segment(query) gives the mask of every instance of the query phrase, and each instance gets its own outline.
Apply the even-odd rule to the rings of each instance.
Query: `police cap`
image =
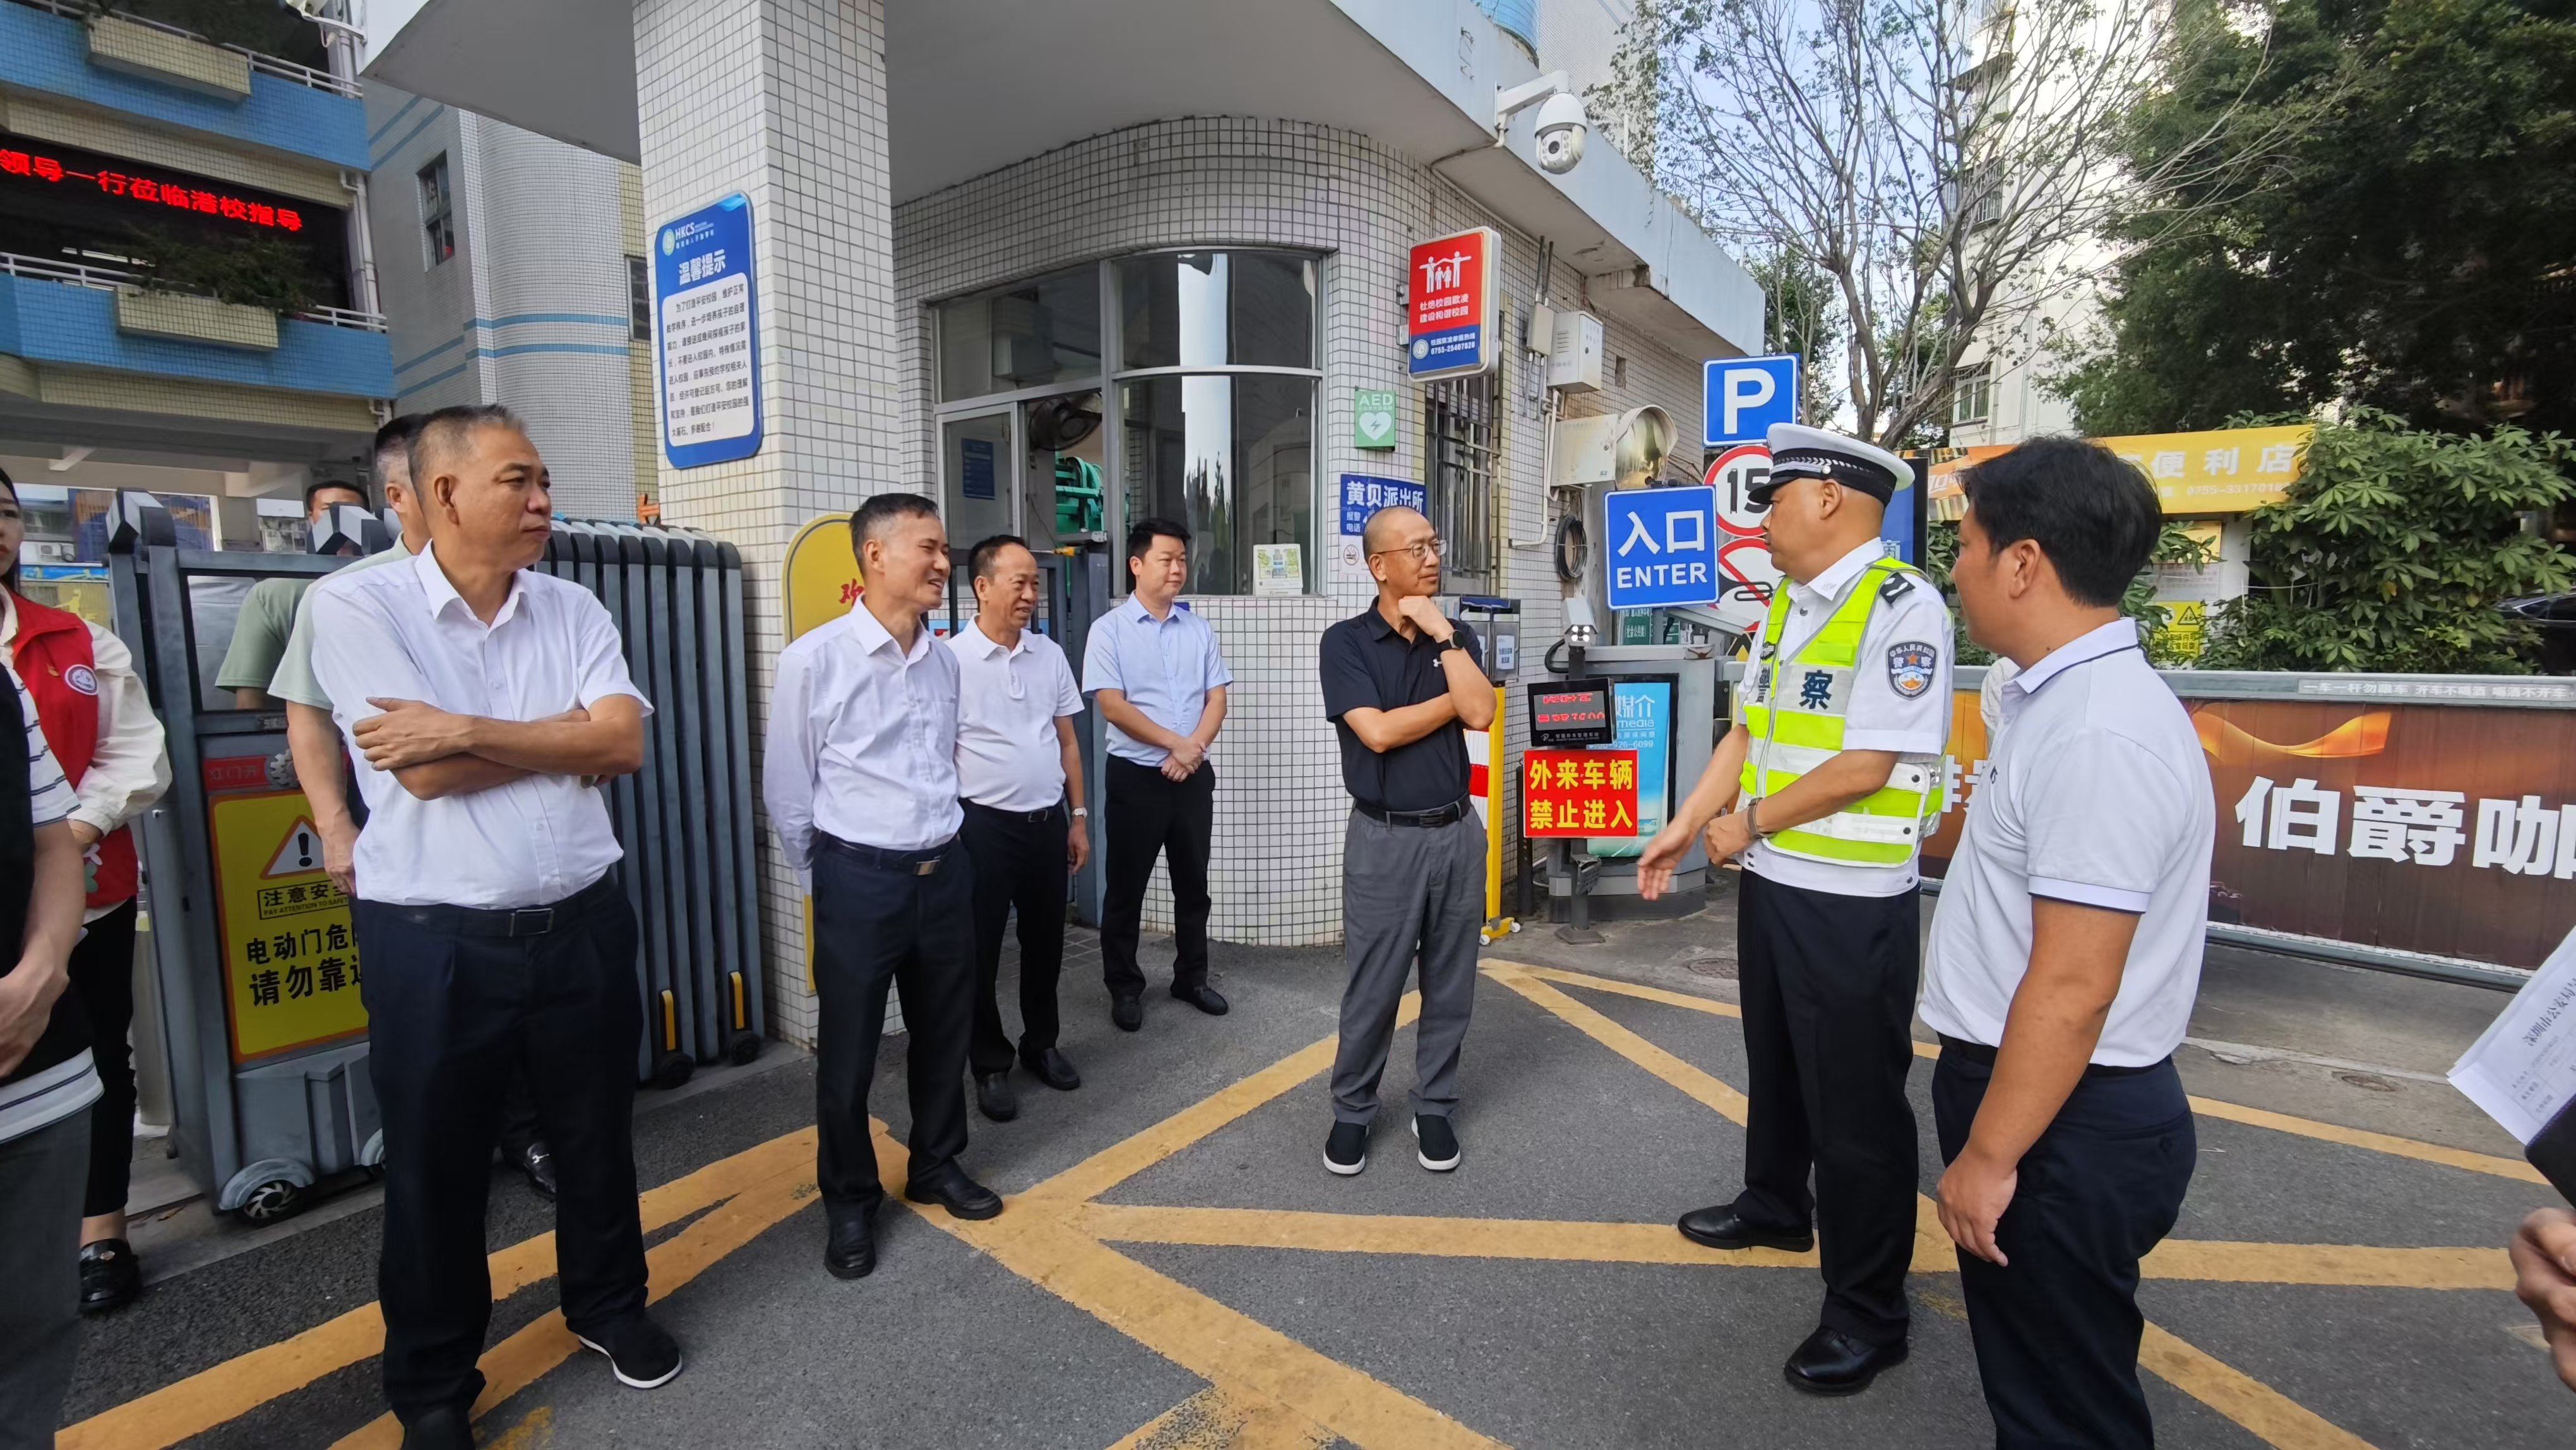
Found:
[[[1913,470],[1905,460],[1878,446],[1829,431],[1796,424],[1776,424],[1769,429],[1766,441],[1772,457],[1767,481],[1748,492],[1748,502],[1765,507],[1777,489],[1800,478],[1825,479],[1870,495],[1885,504],[1896,491],[1913,486]]]

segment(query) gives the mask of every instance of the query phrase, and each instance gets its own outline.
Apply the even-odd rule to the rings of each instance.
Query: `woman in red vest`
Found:
[[[79,797],[69,825],[86,854],[90,876],[84,936],[69,958],[70,989],[81,997],[93,1026],[95,1059],[105,1092],[92,1111],[80,1268],[82,1309],[94,1313],[129,1303],[141,1290],[139,1266],[124,1234],[136,1093],[129,1034],[132,1017],[139,864],[128,823],[163,795],[171,779],[162,730],[127,648],[115,634],[66,611],[35,603],[17,592],[24,519],[15,484],[0,470],[0,657],[22,676],[46,739]]]

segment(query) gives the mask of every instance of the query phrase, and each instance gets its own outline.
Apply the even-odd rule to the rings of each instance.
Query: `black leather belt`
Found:
[[[545,906],[521,908],[478,908],[448,905],[374,904],[406,923],[450,934],[488,937],[519,938],[543,935],[575,926],[594,911],[623,897],[612,872],[570,897]]]
[[[1953,1054],[1991,1068],[1999,1057],[1999,1048],[1937,1033],[1945,1055]],[[2089,1079],[2124,1077],[2153,1071],[2163,1066],[2170,1058],[2141,1066],[2126,1066],[2088,1063],[2083,1076]]]
[[[1354,802],[1355,809],[1373,819],[1389,825],[1426,828],[1443,826],[1464,818],[1470,808],[1468,801],[1463,799],[1450,805],[1426,811],[1391,811],[1362,802]]]
[[[818,830],[815,838],[819,848],[832,851],[866,867],[919,876],[935,875],[954,843],[954,838],[933,847],[917,850],[890,850],[846,841]]]
[[[1035,824],[1045,823],[1057,817],[1058,808],[1053,806],[1034,811],[1008,810],[989,806],[979,802],[964,799],[960,804],[966,809],[1013,822]]]

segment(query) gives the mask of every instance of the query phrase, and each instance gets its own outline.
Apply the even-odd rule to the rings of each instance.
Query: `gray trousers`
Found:
[[[83,1110],[53,1125],[0,1144],[0,1284],[8,1287],[0,1296],[0,1450],[50,1450],[79,1347],[77,1259],[82,1206],[88,1168],[89,1111]]]
[[[1472,812],[1460,821],[1433,828],[1388,825],[1352,810],[1345,832],[1344,923],[1348,977],[1340,1008],[1339,1045],[1331,1080],[1337,1122],[1372,1122],[1380,1103],[1378,1092],[1407,979],[1418,957],[1422,1006],[1417,1029],[1415,1112],[1446,1118],[1456,1107],[1456,1070],[1473,1003],[1484,900],[1485,833]]]

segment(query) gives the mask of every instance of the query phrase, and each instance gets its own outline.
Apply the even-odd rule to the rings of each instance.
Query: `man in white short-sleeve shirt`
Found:
[[[1722,1249],[1818,1247],[1826,1292],[1817,1327],[1785,1364],[1788,1383],[1813,1394],[1855,1394],[1908,1354],[1909,1307],[1904,1282],[1914,1246],[1918,1127],[1904,1086],[1914,1057],[1910,1026],[1918,979],[1917,853],[1940,808],[1951,707],[1952,625],[1939,592],[1923,574],[1886,555],[1880,539],[1886,505],[1914,480],[1907,462],[1869,443],[1797,425],[1771,429],[1772,471],[1751,497],[1764,508],[1768,549],[1787,576],[1751,646],[1733,726],[1688,799],[1640,858],[1640,889],[1658,896],[1703,829],[1711,865],[1741,854],[1737,938],[1748,1067],[1744,1188],[1732,1201],[1686,1212],[1676,1227],[1696,1243]]]
[[[1059,1049],[1058,992],[1069,876],[1090,854],[1080,748],[1073,724],[1084,705],[1064,649],[1032,627],[1040,586],[1039,562],[1025,541],[1002,534],[977,543],[968,557],[977,616],[946,643],[958,662],[960,682],[956,763],[963,818],[960,837],[975,865],[973,912],[976,954],[976,994],[969,1054],[980,1112],[997,1122],[1015,1119],[1018,1104],[1008,1078],[1015,1056],[1038,1080],[1061,1092],[1080,1087],[1079,1073]],[[1015,907],[1020,950],[1018,992],[1022,1031],[1016,1050],[1003,1024],[996,995],[1003,933]]]
[[[333,574],[314,586],[312,672],[344,735],[370,817],[355,846],[353,906],[374,1081],[384,1127],[385,1217],[380,1275],[385,1393],[412,1447],[470,1447],[470,1411],[485,1382],[476,1364],[492,1310],[484,1219],[502,1092],[525,1071],[557,1163],[556,1240],[565,1324],[583,1345],[606,1355],[621,1383],[652,1389],[681,1372],[680,1348],[650,1319],[631,1132],[635,1058],[642,1027],[636,919],[611,872],[622,855],[596,780],[640,768],[648,706],[629,678],[620,635],[600,601],[570,581],[534,571],[551,531],[549,473],[516,417],[494,405],[433,412],[409,445],[409,468],[429,535],[409,562]]]
[[[1970,636],[2019,668],[1996,692],[1997,730],[1936,910],[1921,1016],[1943,1039],[1932,1091],[1942,1154],[1939,1216],[1954,1241],[1984,1389],[2001,1446],[2078,1445],[2148,1450],[2155,1438],[2135,1366],[2143,1325],[2134,1301],[2139,1261],[2174,1225],[2197,1155],[2191,1113],[2170,1056],[2185,1034],[2200,974],[2216,818],[2208,770],[2188,713],[2147,662],[2119,600],[2150,554],[2161,520],[2155,492],[2138,471],[2092,443],[2038,439],[1970,471],[1954,579]]]

